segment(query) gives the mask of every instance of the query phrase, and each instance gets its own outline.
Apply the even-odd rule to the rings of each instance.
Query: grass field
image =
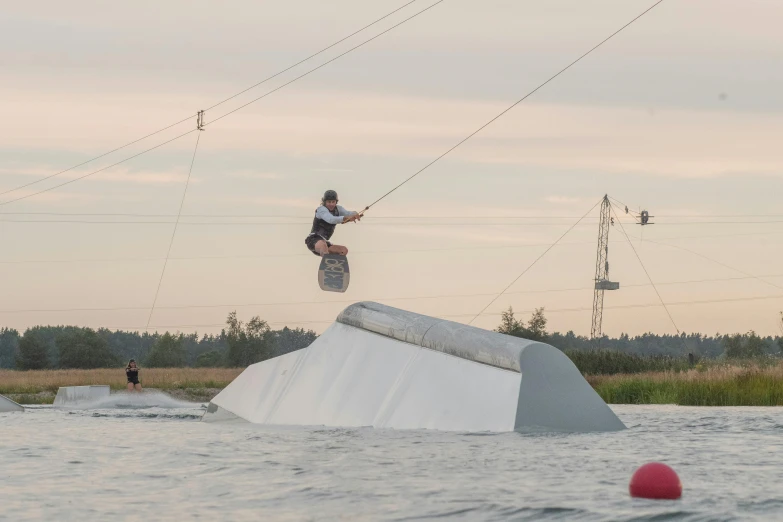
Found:
[[[21,404],[52,404],[59,386],[100,385],[110,385],[113,390],[124,390],[127,385],[124,369],[112,369],[18,371],[0,370],[0,394],[5,395]],[[164,390],[179,398],[198,401],[208,400],[240,374],[243,368],[143,368],[139,375],[143,387]]]
[[[618,374],[628,374],[670,371],[681,371],[689,369],[689,363],[687,357],[676,357],[665,355],[644,355],[607,350],[587,351],[572,350],[564,352],[583,374],[609,375]]]
[[[714,366],[679,372],[655,372],[636,374],[598,375],[589,375],[585,378],[606,402],[612,404],[672,404],[692,406],[783,406],[783,363],[758,366]]]
[[[716,363],[700,364],[694,369],[671,370],[640,373],[587,374],[586,379],[606,402],[612,404],[671,404],[701,406],[783,406],[783,361],[751,362],[747,361],[733,365]],[[126,378],[123,369],[96,369],[92,370],[58,370],[22,371],[0,370],[0,393],[22,404],[51,404],[59,386],[70,386],[96,384],[109,384],[115,391],[126,388]],[[186,368],[152,369],[143,368],[140,374],[143,387],[164,390],[179,398],[206,402],[234,379],[243,370],[239,368]]]

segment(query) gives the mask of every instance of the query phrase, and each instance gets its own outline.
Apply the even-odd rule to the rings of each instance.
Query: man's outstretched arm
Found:
[[[317,209],[316,213],[316,217],[323,220],[330,224],[340,224],[344,222],[344,216],[342,215],[335,216],[330,213],[327,208],[322,206]]]

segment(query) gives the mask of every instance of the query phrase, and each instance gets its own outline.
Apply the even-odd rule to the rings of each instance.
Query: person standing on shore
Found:
[[[127,387],[128,391],[134,391],[142,392],[142,387],[138,378],[139,370],[135,360],[131,359],[128,364],[125,370],[128,381]]]

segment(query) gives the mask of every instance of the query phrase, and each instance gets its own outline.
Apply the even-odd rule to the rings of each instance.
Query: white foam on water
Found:
[[[140,392],[129,392],[125,391],[114,393],[106,397],[69,406],[69,409],[87,410],[96,409],[132,409],[155,408],[173,409],[174,408],[192,408],[200,406],[203,403],[185,401],[174,398],[167,394],[156,390],[147,390]]]

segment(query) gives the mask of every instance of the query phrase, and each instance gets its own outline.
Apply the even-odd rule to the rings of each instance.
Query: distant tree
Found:
[[[781,311],[780,314],[780,320],[778,326],[781,333],[781,336],[777,338],[777,343],[779,347],[781,354],[783,354],[783,311]]]
[[[751,358],[763,356],[765,354],[766,342],[753,331],[750,331],[746,336],[745,345],[744,349],[747,357]]]
[[[160,336],[157,332],[151,333],[146,331],[140,334],[139,332],[113,331],[104,328],[98,329],[98,334],[106,340],[112,352],[117,354],[125,362],[132,358],[138,361],[145,361],[148,354],[154,344]]]
[[[752,330],[746,334],[736,334],[724,337],[724,355],[731,359],[760,357],[764,355],[767,343]]]
[[[11,369],[16,368],[16,358],[18,357],[19,343],[19,334],[16,329],[2,328],[0,331],[0,368]]]
[[[20,370],[36,370],[45,369],[50,367],[49,352],[48,346],[44,338],[39,333],[32,329],[27,329],[19,341],[19,352],[16,361],[16,367]]]
[[[199,356],[208,352],[214,351],[220,354],[223,358],[227,350],[227,346],[224,334],[218,335],[209,335],[205,334],[199,339],[197,333],[186,337],[185,346],[187,353],[187,364],[194,367]]]
[[[731,336],[726,336],[724,340],[724,348],[725,346],[724,355],[728,358],[743,358],[744,354],[742,339],[742,334],[735,334]]]
[[[185,367],[186,361],[185,338],[183,334],[175,335],[166,332],[156,340],[145,360],[145,365],[149,367]]]
[[[77,328],[60,334],[56,339],[56,343],[59,350],[59,367],[64,368],[73,368],[86,369],[118,366],[121,362],[119,356],[111,351],[106,340],[95,331],[89,328]]]
[[[201,367],[214,368],[224,366],[224,358],[222,353],[214,350],[200,354],[195,361],[195,367]]]
[[[522,332],[524,331],[524,327],[515,317],[513,309],[511,306],[509,308],[501,313],[501,324],[495,331],[508,335],[517,336],[522,337]]]
[[[69,326],[53,326],[49,325],[43,326],[34,326],[28,329],[32,334],[34,332],[36,338],[47,345],[47,355],[50,367],[55,368],[59,367],[59,350],[56,341],[57,337],[63,333],[79,330],[79,327]]]
[[[547,320],[544,315],[544,307],[536,308],[528,322],[527,330],[530,340],[540,341],[542,342],[546,340],[548,336],[548,334],[546,330]]]
[[[301,328],[291,329],[285,327],[281,330],[271,332],[273,343],[273,356],[277,357],[306,347],[313,343],[318,336],[313,330],[305,330]]]
[[[501,317],[501,324],[496,330],[497,332],[536,341],[543,341],[547,339],[548,335],[546,328],[547,320],[544,315],[544,308],[538,308],[532,313],[531,317],[526,326],[516,319],[514,315],[513,308],[509,307],[506,311],[502,312]]]
[[[238,318],[235,311],[230,313],[226,321],[228,328],[225,333],[228,346],[227,361],[230,366],[237,367],[243,367],[270,358],[273,352],[273,345],[268,324],[257,316],[253,317],[245,326]]]

